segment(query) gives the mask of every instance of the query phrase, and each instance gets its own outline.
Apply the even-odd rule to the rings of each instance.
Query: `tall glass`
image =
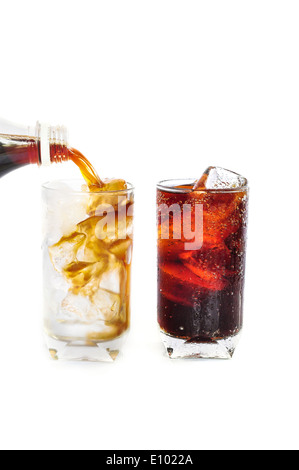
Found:
[[[121,191],[108,191],[88,192],[82,181],[55,181],[44,185],[42,190],[44,219],[43,265],[44,279],[44,325],[46,340],[51,356],[55,359],[88,360],[93,361],[113,361],[117,356],[130,326],[130,278],[132,257],[134,189],[128,183],[128,189]]]
[[[201,189],[194,191],[195,180],[174,180],[160,182],[157,188],[158,222],[158,319],[163,342],[171,358],[231,358],[235,350],[243,324],[243,304],[248,196],[247,179],[242,178],[240,188]]]

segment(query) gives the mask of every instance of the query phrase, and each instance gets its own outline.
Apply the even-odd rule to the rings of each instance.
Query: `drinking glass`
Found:
[[[134,190],[132,185],[128,184],[128,189],[121,191],[107,191],[89,192],[81,181],[55,181],[44,184],[42,189],[43,205],[43,268],[44,290],[44,326],[47,346],[53,359],[101,361],[113,361],[117,356],[122,346],[130,325],[130,279],[132,256]]]
[[[159,183],[157,189],[158,225],[158,321],[164,345],[171,358],[231,358],[235,350],[243,325],[243,310],[248,194],[247,180],[233,173],[233,187],[215,183],[215,188],[194,190],[195,180],[170,180]],[[210,179],[216,178],[216,168]],[[229,171],[225,175],[231,176]]]

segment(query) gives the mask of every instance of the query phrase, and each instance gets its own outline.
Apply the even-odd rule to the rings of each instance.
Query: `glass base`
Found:
[[[102,342],[92,342],[73,340],[64,340],[51,337],[46,334],[46,343],[50,353],[50,356],[55,360],[78,361],[101,362],[114,362],[119,354],[125,340],[126,335],[125,335],[113,340]]]
[[[211,342],[189,342],[183,339],[170,336],[161,331],[162,341],[170,358],[173,359],[187,358],[219,359],[230,359],[232,358],[239,340],[241,333],[239,333],[233,336]]]

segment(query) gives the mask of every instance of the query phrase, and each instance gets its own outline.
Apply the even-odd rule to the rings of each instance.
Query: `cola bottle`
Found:
[[[38,122],[35,127],[20,126],[0,119],[0,177],[12,171],[29,164],[48,165],[54,162],[68,161],[72,156],[67,144],[67,129],[62,126],[58,126],[54,127],[47,124],[42,124]]]
[[[33,164],[47,166],[53,163],[68,161],[72,161],[77,165],[90,189],[97,189],[104,186],[96,171],[87,158],[82,153],[75,149],[68,146],[67,139],[67,129],[63,126],[53,126],[37,122],[35,127],[20,126],[0,119],[0,177],[5,175],[10,172],[26,165]]]

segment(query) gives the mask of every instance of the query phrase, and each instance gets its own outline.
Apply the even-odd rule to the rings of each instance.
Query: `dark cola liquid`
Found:
[[[26,165],[33,163],[39,163],[39,144],[37,139],[26,137],[20,136],[16,136],[0,135],[0,177],[4,176],[10,172],[18,169]]]
[[[170,212],[169,221],[169,237],[167,241],[165,232],[167,225],[163,225],[163,215],[158,211],[158,319],[160,327],[166,334],[194,342],[211,342],[236,335],[242,328],[243,320],[243,300],[247,214],[247,191],[201,191],[191,192],[192,187],[186,187],[185,193],[158,190],[157,200],[159,208],[162,205],[170,207],[174,204],[183,210],[184,204],[190,207],[193,234],[198,227],[195,218],[195,209],[197,204],[201,204],[203,209],[202,231],[203,237],[203,245],[199,250],[185,250],[187,239],[182,236],[179,240],[175,239],[174,223],[178,223]]]

